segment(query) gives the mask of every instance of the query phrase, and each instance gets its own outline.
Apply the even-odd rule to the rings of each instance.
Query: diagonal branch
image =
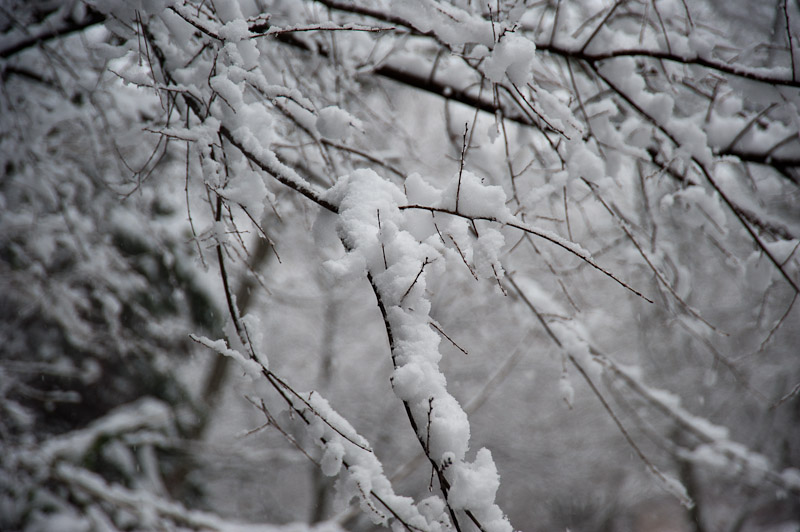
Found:
[[[35,24],[0,35],[0,58],[9,58],[18,53],[44,42],[66,36],[73,33],[81,31],[91,26],[104,22],[106,18],[104,15],[92,8],[87,6],[84,16],[76,19],[72,10],[68,8],[62,8]]]
[[[697,157],[692,156],[691,160],[695,164],[711,186],[719,195],[734,215],[744,227],[756,245],[769,259],[788,283],[792,286],[795,292],[800,292],[800,285],[789,275],[784,266],[774,255],[755,232],[738,207],[719,186],[706,167]],[[677,137],[654,117],[648,113],[620,88],[598,70],[592,66],[594,73],[608,85],[611,89],[640,115],[649,122],[664,135],[677,147],[682,146]]]
[[[635,289],[595,262],[590,253],[579,245],[564,239],[556,234],[546,230],[533,227],[523,223],[512,220],[501,220],[495,217],[484,215],[469,215],[445,208],[420,205],[403,205],[398,208],[402,210],[416,209],[443,213],[473,221],[478,220],[483,220],[505,225],[542,238],[558,246],[581,259],[588,264],[649,303],[654,302]]]

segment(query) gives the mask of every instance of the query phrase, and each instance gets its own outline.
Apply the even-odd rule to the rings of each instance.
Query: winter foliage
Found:
[[[0,529],[86,531],[177,530],[324,532],[386,528],[411,531],[614,530],[790,530],[800,526],[800,116],[800,6],[795,2],[648,0],[373,0],[6,0],[0,11]]]

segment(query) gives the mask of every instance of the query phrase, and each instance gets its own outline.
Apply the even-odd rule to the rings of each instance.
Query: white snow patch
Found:
[[[532,68],[536,47],[532,41],[523,37],[513,34],[506,34],[494,48],[483,64],[484,73],[493,83],[501,83],[507,74],[511,82],[519,87],[524,86],[533,79]]]
[[[361,122],[347,111],[335,106],[329,106],[319,111],[315,126],[318,132],[324,137],[331,140],[340,140],[349,136],[353,128],[362,129]]]

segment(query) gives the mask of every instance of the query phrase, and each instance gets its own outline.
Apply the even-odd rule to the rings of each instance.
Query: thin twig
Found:
[[[466,266],[475,280],[480,280],[474,270],[468,262],[465,255],[462,251],[460,247],[452,234],[448,233],[447,237],[448,236],[453,243],[463,262]]]
[[[568,236],[570,241],[574,241],[572,233],[571,228],[569,217],[568,203],[567,198],[567,188],[565,184],[563,187],[563,200],[565,216],[566,225],[567,225]]]
[[[660,480],[664,486],[668,486],[670,482],[664,475],[646,456],[630,435],[616,414],[610,406],[603,395],[582,366],[573,355],[572,353],[566,352],[567,358],[580,374],[616,425],[627,442],[650,472]],[[514,281],[509,276],[509,280],[528,307],[535,315],[555,344],[560,348],[564,349],[564,345],[552,329],[547,324],[538,310]],[[680,499],[683,504],[690,506],[694,503],[688,497]]]
[[[791,30],[791,26],[788,9],[788,0],[783,0],[783,12],[785,21],[786,29],[786,34],[788,39],[788,43],[790,54],[791,65],[792,75],[792,80],[797,82],[794,48],[794,42]]]
[[[379,239],[381,243],[382,256],[385,270],[388,269],[388,265],[385,250],[385,248],[382,237],[382,228],[380,214],[380,208],[377,211],[377,219],[379,235]]]
[[[413,287],[416,283],[423,272],[425,267],[432,262],[426,257],[423,262],[419,271],[415,277],[411,284],[407,289],[400,300],[401,304],[408,295]]]
[[[433,212],[439,212],[461,217],[472,221],[479,220],[484,220],[493,222],[515,228],[542,238],[558,246],[579,258],[583,261],[612,279],[620,285],[650,303],[653,303],[653,301],[617,277],[612,273],[596,263],[588,252],[576,244],[565,240],[555,234],[545,230],[532,227],[525,224],[513,221],[502,221],[492,216],[480,215],[472,216],[461,213],[445,208],[420,205],[404,205],[399,207],[400,210],[411,209],[427,210]]]
[[[266,424],[258,428],[259,429],[269,426],[276,428],[284,437],[288,441],[296,448],[307,458],[314,464],[320,467],[322,466],[304,450],[295,438],[283,429],[268,410],[263,399],[260,399],[258,404],[250,396],[245,396],[245,399],[264,414],[267,420]],[[248,435],[253,432],[249,430]]]
[[[339,31],[364,32],[376,33],[395,30],[395,27],[377,27],[361,26],[350,24],[343,26],[334,25],[316,24],[318,25],[292,27],[288,28],[271,28],[265,32],[259,33],[254,33],[248,36],[254,38],[277,36],[293,33],[317,31],[324,31],[328,32]]]
[[[800,292],[800,285],[792,278],[770,250],[758,236],[742,214],[741,211],[721,188],[703,163],[692,155],[692,160],[697,166],[712,188],[717,192],[724,202],[744,227],[760,250],[765,254],[796,292]],[[629,105],[639,114],[646,119],[665,135],[676,147],[681,145],[677,138],[663,125],[658,122],[653,116],[649,114],[628,95],[595,68],[594,73],[600,78]]]
[[[613,6],[610,9],[603,19],[597,26],[581,47],[579,50],[579,53],[583,53],[594,38],[608,21],[615,11],[619,6],[627,0],[617,0]]]
[[[769,408],[774,409],[780,406],[787,401],[800,394],[800,383],[798,383],[791,391],[782,397]]]
[[[436,330],[450,342],[454,346],[466,355],[470,355],[467,351],[455,342],[450,336],[446,334],[443,330],[435,321],[432,320],[428,323]]]
[[[721,150],[723,153],[730,152],[733,148],[754,125],[764,116],[775,107],[778,105],[774,102],[771,104],[756,115],[741,129],[725,149]]]
[[[655,265],[634,236],[628,226],[627,222],[618,215],[605,201],[597,189],[596,185],[581,177],[582,181],[586,184],[596,198],[617,223],[637,250],[639,254],[645,261],[658,280],[688,313],[719,334],[725,336],[729,336],[729,334],[719,329],[704,318],[677,293],[661,272]]]
[[[463,136],[462,146],[460,158],[460,162],[458,179],[456,195],[455,210],[458,211],[459,202],[460,198],[460,193],[462,180],[462,176],[464,164],[464,158],[466,150],[467,145],[467,141],[468,123],[465,123],[465,128]]]

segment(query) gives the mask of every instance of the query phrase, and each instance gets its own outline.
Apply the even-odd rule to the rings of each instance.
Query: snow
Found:
[[[71,488],[108,502],[120,508],[127,508],[131,513],[132,526],[142,526],[146,528],[157,528],[159,523],[165,519],[172,519],[196,529],[218,530],[222,532],[284,532],[312,530],[331,532],[341,530],[330,523],[312,527],[305,525],[290,525],[278,527],[259,525],[250,525],[224,521],[216,515],[188,509],[181,504],[173,502],[144,489],[130,489],[118,484],[109,484],[104,478],[85,469],[62,463],[56,466],[54,475],[59,481],[67,483]],[[90,523],[84,518],[79,518],[74,514],[60,513],[46,517],[44,530],[90,530]],[[72,528],[84,522],[86,528]]]
[[[773,242],[765,242],[765,246],[777,259],[783,263],[788,263],[791,258],[797,253],[800,248],[800,240],[796,239],[790,240],[777,240]]]
[[[606,176],[606,164],[590,146],[577,140],[569,144],[569,158],[566,166],[569,173],[570,178],[576,180],[584,178],[590,181],[598,181]]]
[[[683,223],[690,227],[703,227],[709,234],[719,234],[721,229],[724,234],[727,228],[727,217],[717,194],[700,186],[688,186],[664,197],[660,206],[665,212],[669,212],[674,216],[680,217]]]
[[[681,293],[704,299],[736,285],[739,307],[713,304],[714,309],[747,333],[718,343],[736,354],[782,315],[785,297],[772,269],[739,226],[728,231],[729,207],[709,190],[694,161],[707,165],[725,191],[734,190],[758,216],[797,228],[783,179],[765,165],[751,165],[744,180],[741,160],[713,156],[748,128],[732,147],[776,157],[793,155],[798,120],[795,93],[750,80],[728,81],[724,71],[701,79],[709,70],[644,58],[607,60],[601,69],[647,116],[612,98],[588,62],[567,79],[555,55],[536,53],[533,27],[545,41],[553,6],[503,3],[491,23],[483,5],[465,1],[377,0],[360,4],[400,17],[425,35],[409,34],[401,23],[393,33],[318,32],[298,40],[318,46],[329,36],[337,54],[308,54],[319,68],[306,78],[308,62],[269,38],[254,38],[244,17],[260,11],[256,0],[216,0],[196,5],[160,0],[87,2],[116,17],[103,28],[49,43],[54,53],[68,49],[69,69],[57,62],[41,68],[41,51],[33,47],[10,62],[54,78],[66,96],[98,98],[75,105],[46,86],[40,102],[19,94],[20,73],[9,70],[3,145],[8,176],[0,200],[9,237],[0,246],[15,262],[5,271],[27,312],[58,320],[65,337],[80,349],[111,351],[93,339],[97,327],[80,316],[94,313],[120,345],[129,340],[117,332],[128,308],[125,291],[147,295],[161,265],[153,256],[131,260],[91,243],[97,234],[144,239],[142,209],[99,207],[80,190],[120,167],[125,178],[155,151],[136,134],[111,138],[120,155],[81,144],[88,138],[144,125],[173,139],[157,171],[126,199],[128,205],[166,194],[155,182],[183,189],[183,155],[187,155],[192,206],[219,194],[242,229],[241,205],[257,222],[267,213],[275,178],[312,200],[280,187],[281,228],[306,225],[323,204],[313,228],[330,282],[370,280],[384,312],[392,350],[375,353],[392,364],[392,388],[411,413],[422,447],[452,483],[449,502],[432,496],[417,503],[395,494],[368,442],[315,391],[290,398],[314,440],[324,475],[336,476],[342,500],[357,499],[368,516],[385,525],[397,515],[416,530],[452,529],[446,505],[470,510],[489,531],[510,528],[494,501],[500,479],[489,450],[473,450],[468,416],[448,388],[462,376],[431,325],[441,313],[465,320],[489,306],[469,306],[509,268],[563,345],[562,365],[572,358],[600,384],[625,391],[702,444],[684,454],[695,463],[784,488],[800,487],[798,470],[772,471],[768,459],[733,441],[728,430],[691,413],[677,394],[647,386],[645,366],[621,367],[599,353],[589,331],[599,332],[616,358],[674,355],[687,363],[660,376],[678,388],[712,370],[690,365],[685,355],[698,345],[681,331],[650,339],[652,314],[619,301],[584,276],[585,264],[532,253],[523,241],[513,256],[503,237],[521,230],[549,240],[594,265],[590,252],[563,237],[562,187],[568,187],[572,233],[615,268],[629,264],[636,250],[609,222],[578,178],[589,178],[619,210],[628,228],[650,241],[653,256]],[[223,531],[240,527],[175,505],[137,488],[155,475],[116,485],[89,471],[86,456],[102,441],[101,457],[125,473],[148,467],[147,450],[133,454],[131,446],[167,441],[176,421],[169,405],[145,399],[115,410],[89,426],[61,436],[45,435],[35,451],[19,450],[23,463],[62,488],[87,511],[79,516],[67,510],[26,523],[44,528],[111,528],[106,508],[127,508],[127,526],[155,526],[164,516]],[[446,137],[439,143],[394,133],[418,117],[385,107],[374,90],[360,103],[347,98],[384,60],[464,90],[483,73],[491,82],[520,85],[535,110],[566,137],[511,125],[507,159],[499,143],[487,147],[484,131],[499,137],[498,122],[479,111],[465,170],[426,178],[413,173],[398,187],[373,170],[352,170],[372,164],[328,144],[324,157],[319,156],[320,138],[348,142],[405,170],[413,165],[438,175],[451,146]],[[675,52],[713,57],[742,72],[791,77],[788,66],[759,68],[764,45],[732,51],[724,35],[706,34],[703,20],[678,37],[684,9],[676,2],[659,6],[668,23],[663,35],[654,27],[617,12],[588,49],[611,52],[627,45],[664,49],[667,30]],[[254,313],[241,318],[256,353],[247,350],[230,322],[225,326],[229,341],[192,336],[200,344],[234,360],[261,385],[272,341]],[[577,49],[609,8],[609,2],[591,0],[585,3],[560,2],[560,25],[552,43]],[[339,9],[336,22],[322,20],[331,13],[284,1],[271,15],[279,21],[266,34],[305,29],[357,29]],[[197,211],[200,245],[224,244],[231,258],[246,254],[231,235],[232,224]],[[63,353],[44,352],[49,359],[44,371],[89,383],[102,373],[98,361],[62,366]],[[469,342],[489,331],[539,327],[533,315],[514,309],[470,332]],[[3,407],[4,425],[34,426],[38,413],[14,401]],[[792,276],[797,267],[796,239],[765,243]],[[25,29],[31,36],[44,35],[59,18],[85,9],[80,3]],[[309,185],[294,167],[328,178],[344,174],[327,193]],[[793,330],[787,324],[772,339],[776,368]],[[559,304],[561,280],[582,289],[573,308]],[[93,79],[105,56],[127,82]],[[369,139],[345,105],[386,129]],[[558,381],[558,394],[569,405],[575,394],[566,368]],[[532,164],[510,184],[501,162]],[[657,474],[658,481],[682,500],[687,496],[675,479]],[[636,331],[642,332],[643,353],[621,349]],[[209,105],[199,117],[187,111],[186,96]],[[755,384],[767,386],[776,371],[761,365]],[[12,28],[0,40],[3,48],[27,36]],[[629,269],[632,285],[646,282],[652,272]],[[597,303],[620,313],[592,321]],[[47,135],[24,131],[28,117],[13,108],[31,110],[30,123]],[[49,398],[77,400],[77,391],[49,392]],[[0,387],[17,383],[4,362]],[[86,36],[91,58],[70,47]],[[136,270],[129,280],[106,273],[120,268]],[[727,266],[737,270],[733,284],[720,282]],[[674,147],[647,118],[651,117],[677,141]],[[198,31],[180,16],[189,17],[223,42]],[[754,121],[762,101],[778,107]],[[158,257],[171,269],[176,256],[171,249]],[[702,250],[698,237],[713,239],[718,249]],[[170,86],[153,85],[153,60],[164,58],[154,77]],[[522,222],[522,214],[542,220],[545,229]],[[41,285],[31,289],[16,281],[24,275]],[[407,146],[420,150],[420,161],[409,160]],[[65,123],[73,139],[58,145]],[[663,163],[686,181],[654,168]],[[151,320],[146,329],[171,326]],[[747,291],[763,295],[748,302]],[[451,119],[464,111],[454,104]]]
[[[340,140],[344,139],[350,135],[353,128],[360,129],[362,124],[358,119],[354,117],[348,112],[336,106],[329,106],[320,110],[315,124],[318,132],[324,137],[331,140]]]
[[[327,260],[323,263],[322,268],[323,273],[331,286],[342,283],[347,283],[362,279],[363,275],[366,270],[366,262],[364,256],[360,254],[350,253],[337,258]]]
[[[228,105],[235,110],[239,108],[243,105],[243,98],[241,89],[237,84],[230,80],[227,75],[218,75],[211,78],[209,81],[211,87],[225,102]]]
[[[450,210],[471,218],[487,218],[496,220],[500,222],[505,222],[513,219],[513,215],[506,205],[507,197],[502,187],[484,184],[484,179],[467,170],[463,170],[460,174],[455,174],[441,194],[441,200],[434,206]]]
[[[229,357],[236,361],[242,368],[249,377],[254,379],[260,377],[262,373],[262,366],[251,359],[246,357],[238,351],[234,349],[230,349],[223,339],[214,341],[203,336],[189,335],[193,340],[217,352],[218,354]]]
[[[331,435],[330,432],[335,426],[335,432],[337,436],[342,438],[361,449],[371,453],[367,440],[357,434],[352,425],[332,408],[326,399],[324,399],[319,393],[309,392],[303,403],[303,407],[308,406],[314,414],[314,419],[310,428],[310,433],[318,438],[328,437],[332,440],[338,440],[338,438]],[[338,456],[340,451],[336,448],[333,452]]]
[[[323,473],[330,476],[337,476],[336,487],[338,505],[346,505],[354,498],[358,500],[361,508],[374,524],[387,525],[393,515],[399,515],[406,523],[431,532],[439,532],[446,521],[442,503],[437,504],[430,498],[421,509],[409,498],[396,495],[384,474],[382,465],[367,443],[341,415],[336,412],[320,394],[313,392],[304,395],[304,399],[295,400],[296,408],[309,414],[309,434],[323,451],[322,462]],[[391,514],[383,506],[379,507],[373,494],[390,506]],[[438,513],[434,511],[437,507],[441,509]]]
[[[139,16],[144,16],[148,14],[157,14],[162,12],[170,2],[167,0],[137,0],[135,3],[128,0],[92,0],[87,2],[94,8],[103,13],[113,13],[114,17],[119,18],[127,22],[133,22]]]
[[[796,490],[800,490],[800,469],[792,468],[787,468],[781,473],[781,477],[787,485],[792,487]]]
[[[52,513],[36,512],[32,517],[29,530],[32,532],[45,532],[57,530],[67,532],[89,532],[93,530],[92,524],[86,516],[77,514],[77,512],[71,510],[57,513]]]
[[[376,293],[383,305],[393,342],[391,354],[395,368],[392,377],[393,391],[407,406],[418,428],[418,436],[429,456],[453,475],[460,486],[455,493],[459,504],[489,518],[490,530],[508,530],[510,526],[494,503],[497,486],[497,473],[488,450],[479,450],[475,463],[464,461],[469,447],[470,429],[466,413],[447,390],[445,377],[438,366],[441,356],[439,349],[440,337],[429,327],[431,306],[426,295],[427,275],[444,274],[442,255],[433,247],[416,239],[404,226],[409,214],[398,207],[408,203],[408,197],[399,187],[383,179],[372,170],[363,169],[341,177],[324,197],[339,207],[337,230],[350,256],[364,257],[354,262],[364,265],[372,277]],[[511,216],[504,204],[505,195],[500,187],[484,187],[476,176],[464,171],[461,182],[465,211],[503,219]],[[483,265],[495,260],[498,246],[502,246],[502,235],[489,235],[479,247]],[[407,186],[416,199],[435,199],[438,193],[415,176]],[[355,496],[366,487],[366,479],[353,480],[353,472],[349,471],[348,490]],[[450,198],[454,211],[457,178],[440,195]],[[333,262],[343,271],[352,266],[354,259],[339,259]],[[478,489],[468,483],[476,479],[482,482],[494,481]],[[362,498],[362,506],[369,503]]]
[[[237,42],[249,38],[250,34],[247,23],[244,19],[239,18],[239,19],[232,20],[226,23],[217,30],[219,37],[226,41]]]
[[[31,460],[34,465],[50,465],[61,459],[78,460],[87,453],[91,446],[95,445],[99,439],[134,431],[141,428],[164,431],[171,425],[172,415],[168,406],[160,401],[147,397],[119,407],[82,430],[74,431],[61,437],[51,439],[41,446],[36,453],[28,457],[23,457],[23,460]]]
[[[484,75],[494,83],[503,83],[506,74],[512,83],[522,88],[533,79],[532,68],[536,46],[531,40],[508,32],[493,49],[490,56],[483,62]]]
[[[418,173],[414,172],[407,177],[404,183],[405,194],[410,204],[423,205],[437,205],[443,193],[427,181]]]
[[[432,402],[424,401],[417,403],[418,411],[430,411],[430,428],[426,427],[426,444],[429,444],[429,454],[435,460],[442,460],[446,453],[451,453],[457,464],[464,460],[469,445],[470,431],[469,421],[466,414],[456,400],[444,390],[440,390]]]
[[[493,228],[485,228],[481,232],[477,240],[473,246],[473,253],[474,269],[478,276],[484,278],[490,278],[494,276],[502,277],[503,268],[500,261],[502,251],[505,244],[505,240],[501,232]]]
[[[272,195],[267,189],[262,174],[252,170],[243,157],[231,164],[231,173],[236,178],[231,180],[228,186],[220,192],[226,199],[243,207],[254,221],[260,221],[264,212],[265,204]]]
[[[192,37],[195,28],[175,12],[170,10],[165,10],[161,12],[160,16],[162,20],[167,27],[170,34],[181,42],[188,42]]]
[[[390,5],[393,14],[407,21],[417,30],[424,33],[431,32],[448,45],[454,47],[469,43],[483,44],[488,47],[493,47],[493,32],[492,23],[475,14],[470,13],[456,6],[427,0],[392,0]]]
[[[542,114],[547,117],[548,121],[568,139],[575,139],[582,138],[584,134],[584,127],[578,122],[567,104],[554,93],[546,90],[536,90],[534,103],[538,103]]]
[[[490,452],[486,449],[480,449],[475,459],[471,464],[460,464],[452,466],[453,474],[453,480],[448,499],[453,509],[471,509],[481,507],[486,500],[494,500],[499,484],[499,477]]]
[[[513,529],[509,522],[505,519],[497,506],[492,504],[499,486],[499,477],[490,452],[484,448],[479,450],[475,459],[472,463],[463,463],[452,466],[454,479],[449,496],[449,502],[454,509],[470,510],[482,524],[487,532],[511,532]]]
[[[222,22],[225,23],[233,22],[237,20],[241,20],[244,21],[244,17],[241,9],[240,4],[237,0],[214,0],[214,9],[217,15]]]
[[[342,460],[345,454],[344,446],[338,442],[331,442],[330,444],[326,445],[321,462],[321,468],[323,473],[327,476],[334,476],[338,474],[342,466]]]

